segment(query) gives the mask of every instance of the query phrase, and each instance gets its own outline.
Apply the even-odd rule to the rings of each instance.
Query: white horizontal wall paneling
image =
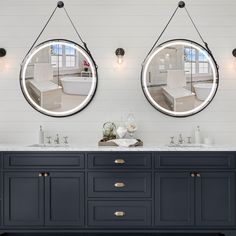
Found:
[[[71,117],[65,118],[53,118],[42,115],[33,109],[25,100],[21,92],[19,84],[19,76],[20,64],[25,54],[36,38],[55,6],[57,1],[53,0],[1,0],[0,17],[0,47],[7,48],[7,56],[0,59],[0,143],[16,143],[29,144],[36,143],[39,125],[42,125],[49,136],[57,133],[69,136],[71,144],[86,145],[95,145],[102,134],[102,126],[104,122],[109,121],[119,122],[122,115],[132,111],[135,115],[139,126],[138,135],[147,145],[164,144],[169,142],[169,137],[181,133],[185,136],[191,136],[195,127],[199,124],[204,135],[213,137],[217,144],[233,144],[236,139],[236,71],[236,59],[232,57],[232,51],[236,46],[236,0],[196,0],[185,0],[190,13],[204,38],[208,43],[220,67],[220,84],[218,92],[212,103],[200,113],[191,117],[178,119],[166,116],[154,109],[144,97],[140,83],[141,64],[144,58],[170,17],[178,1],[174,0],[122,0],[118,1],[110,0],[65,0],[65,5],[77,28],[88,45],[98,65],[99,81],[97,92],[93,100],[85,110]],[[164,41],[173,38],[187,38],[200,42],[199,38],[187,17],[184,9],[179,11],[160,41]],[[63,10],[58,9],[55,16],[38,42],[52,38],[66,38],[80,42],[64,14]],[[116,68],[115,48],[122,47],[126,50],[124,65],[120,68]]]

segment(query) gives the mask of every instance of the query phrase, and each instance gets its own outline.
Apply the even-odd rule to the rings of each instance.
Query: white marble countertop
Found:
[[[6,145],[0,144],[0,151],[71,151],[71,152],[75,151],[79,151],[83,152],[89,151],[93,152],[98,151],[236,151],[236,146],[225,145],[219,146],[221,145],[207,146],[193,146],[185,147],[187,146],[181,147],[171,147],[163,145],[161,146],[154,146],[132,147],[128,148],[124,147],[109,147],[87,146],[72,146],[64,147],[60,146],[56,147],[36,147],[20,145]]]

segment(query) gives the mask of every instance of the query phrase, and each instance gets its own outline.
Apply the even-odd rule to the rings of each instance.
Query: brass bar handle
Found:
[[[125,164],[125,160],[123,159],[117,159],[113,162],[116,164]]]
[[[48,177],[49,175],[49,173],[44,173],[44,177]]]
[[[196,174],[197,177],[201,177],[201,174],[199,173]]]
[[[117,211],[113,214],[117,217],[124,217],[125,216],[125,212],[123,211]]]
[[[125,187],[125,183],[119,182],[118,182],[114,184],[114,187],[118,188],[122,188]]]
[[[39,173],[38,176],[41,177],[43,176],[43,173]]]

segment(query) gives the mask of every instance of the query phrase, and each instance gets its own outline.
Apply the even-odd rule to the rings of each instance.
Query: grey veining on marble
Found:
[[[98,151],[105,151],[103,152],[110,151],[108,152],[113,151],[115,152],[120,151],[236,151],[236,146],[218,145],[213,146],[193,147],[172,147],[161,145],[163,146],[155,146],[133,147],[128,148],[122,147],[106,147],[90,146],[86,146],[80,147],[82,146],[56,147],[35,147],[16,145],[0,145],[0,151],[53,151],[60,151],[67,152],[84,151],[89,151],[93,152]]]

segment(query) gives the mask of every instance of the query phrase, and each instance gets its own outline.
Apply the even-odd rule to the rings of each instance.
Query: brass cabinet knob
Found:
[[[123,159],[117,159],[113,162],[116,164],[125,164],[125,160]]]
[[[125,184],[121,182],[118,182],[114,184],[114,187],[118,188],[122,188],[125,187]]]
[[[41,177],[43,176],[43,173],[39,173],[38,176]]]
[[[195,177],[195,173],[191,173],[190,175],[191,177]]]
[[[116,211],[114,214],[115,216],[120,217],[124,217],[125,216],[125,212],[123,211]]]
[[[44,177],[48,177],[49,175],[49,173],[44,173]]]
[[[199,173],[196,174],[197,177],[201,177],[201,174]]]

